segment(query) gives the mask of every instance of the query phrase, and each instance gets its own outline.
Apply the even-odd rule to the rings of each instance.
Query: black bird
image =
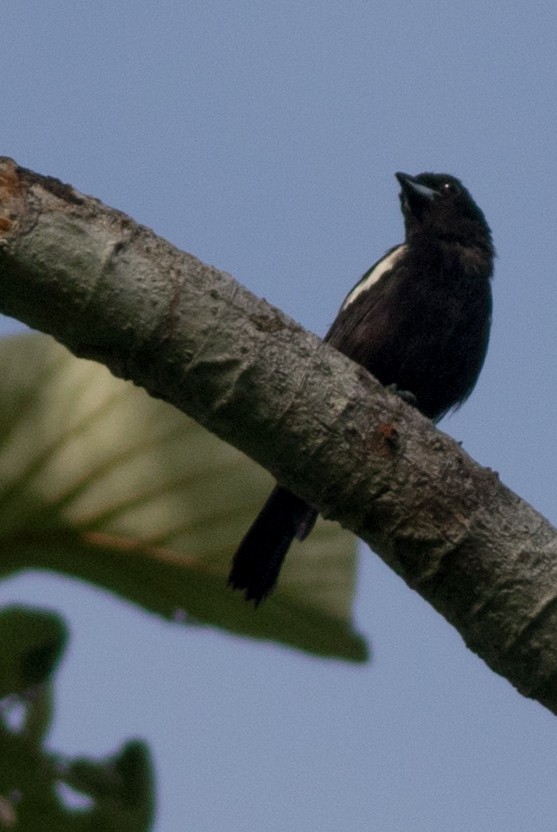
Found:
[[[396,174],[401,187],[400,198],[405,227],[405,242],[391,249],[368,270],[348,295],[325,338],[328,343],[363,366],[383,384],[399,391],[420,411],[435,422],[465,401],[474,388],[485,358],[489,338],[492,304],[490,281],[495,254],[488,225],[482,212],[459,180],[447,174],[422,173],[414,177],[400,172]],[[259,604],[275,586],[285,556],[294,536],[303,541],[313,527],[318,513],[300,498],[280,486],[276,486],[260,513],[243,539],[234,557],[228,584],[245,592],[245,598]]]

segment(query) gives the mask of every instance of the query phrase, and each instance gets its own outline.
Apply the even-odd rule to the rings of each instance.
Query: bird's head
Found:
[[[491,233],[483,213],[467,190],[457,178],[448,174],[440,174],[425,172],[414,177],[397,171],[396,176],[401,186],[400,199],[405,223],[407,239],[424,234],[438,239],[460,243],[467,246],[479,246],[491,250]]]

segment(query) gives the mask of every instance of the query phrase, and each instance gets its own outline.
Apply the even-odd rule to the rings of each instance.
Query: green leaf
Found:
[[[57,614],[27,607],[11,606],[0,609],[0,699],[13,694],[21,694],[29,689],[45,682],[50,678],[63,653],[67,639],[67,630],[63,621]]]
[[[0,533],[4,575],[23,568],[51,569],[85,579],[176,621],[216,626],[244,635],[282,642],[316,654],[358,661],[366,659],[366,644],[350,625],[356,555],[355,538],[335,524],[321,521],[304,545],[296,544],[287,560],[278,591],[256,610],[225,585],[233,551],[273,485],[269,475],[240,453],[167,404],[150,398],[144,391],[113,377],[103,365],[77,359],[46,335],[27,335],[3,340],[0,344]]]
[[[148,832],[152,827],[155,808],[155,782],[150,752],[146,744],[138,740],[126,742],[117,754],[101,760],[82,758],[75,760],[59,758],[33,742],[25,731],[12,731],[0,720],[0,830],[20,829],[26,832],[118,832],[125,829],[134,832]],[[79,808],[73,808],[67,804],[68,787],[83,805]]]
[[[150,752],[146,744],[138,740],[129,741],[115,754],[103,759],[79,758],[63,758],[44,747],[53,711],[53,676],[64,651],[68,634],[64,621],[54,613],[38,609],[14,606],[0,609],[0,829],[23,829],[27,832],[94,832],[117,832],[124,829],[145,832],[152,828],[155,805],[155,781]],[[77,799],[81,805],[78,809],[70,807],[64,795],[64,789]],[[13,724],[15,714],[18,725]]]

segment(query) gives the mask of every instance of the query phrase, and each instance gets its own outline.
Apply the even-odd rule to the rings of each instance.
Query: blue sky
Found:
[[[0,153],[42,173],[54,175],[120,209],[184,249],[230,273],[314,331],[323,334],[352,283],[403,234],[394,171],[443,170],[461,177],[491,223],[498,254],[494,286],[495,312],[490,352],[476,392],[463,409],[442,424],[479,462],[498,471],[504,482],[555,521],[556,406],[557,120],[557,7],[551,2],[348,2],[141,2],[54,0],[48,4],[3,0],[0,40],[2,75]],[[312,659],[281,648],[242,641],[217,632],[172,626],[78,583],[43,575],[23,575],[0,586],[0,602],[25,601],[57,607],[70,621],[72,641],[57,687],[59,707],[50,744],[67,754],[107,754],[129,736],[144,736],[153,747],[159,782],[157,832],[267,830],[381,832],[452,832],[553,829],[557,807],[557,722],[543,707],[524,699],[467,650],[457,632],[363,547],[356,608],[357,628],[371,638],[375,660],[362,668]]]

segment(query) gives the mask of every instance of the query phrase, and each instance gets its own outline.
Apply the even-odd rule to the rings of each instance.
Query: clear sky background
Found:
[[[441,424],[477,461],[498,471],[503,481],[552,520],[556,520],[557,296],[557,7],[554,0],[449,2],[388,0],[335,2],[176,0],[109,2],[3,0],[0,24],[0,153],[42,173],[54,175],[128,213],[178,246],[227,271],[317,333],[324,333],[347,290],[371,263],[403,238],[395,172],[446,171],[461,177],[489,219],[498,253],[494,286],[495,314],[489,357],[476,391],[464,408]],[[79,583],[34,573],[1,584],[0,602],[25,601],[57,608],[70,621],[71,645],[57,680],[58,712],[49,744],[67,754],[108,754],[130,735],[146,738],[153,750],[159,786],[156,830],[307,832],[443,832],[551,830],[557,828],[557,720],[539,705],[525,699],[469,652],[456,632],[363,546],[355,611],[356,627],[371,640],[375,660],[361,667],[325,661],[213,631],[174,626]]]

